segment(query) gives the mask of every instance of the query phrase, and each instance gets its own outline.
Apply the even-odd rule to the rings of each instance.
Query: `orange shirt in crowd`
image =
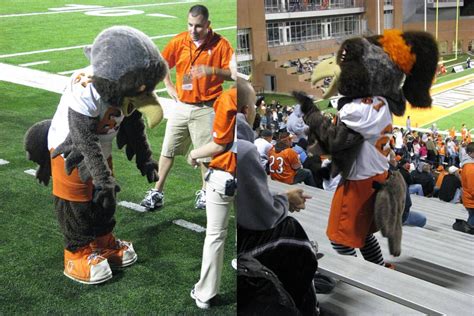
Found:
[[[293,184],[297,169],[292,168],[295,166],[301,166],[301,164],[297,153],[291,148],[287,148],[278,153],[273,149],[269,152],[269,167],[271,178],[274,180],[289,184]]]
[[[176,67],[176,88],[179,100],[185,103],[199,103],[216,99],[222,92],[222,87],[223,79],[215,75],[206,76],[199,78],[191,78],[192,88],[189,90],[183,90],[184,77],[190,75],[191,67],[202,65],[223,69],[229,69],[229,65],[233,51],[231,46],[227,39],[209,29],[208,35],[204,42],[197,48],[188,32],[183,32],[174,37],[166,46],[162,52],[163,57],[168,63],[170,69]]]
[[[229,147],[223,152],[213,156],[209,166],[211,168],[225,171],[235,175],[236,167],[236,154],[229,148],[233,145],[235,130],[237,107],[237,88],[231,88],[230,90],[224,91],[214,103],[213,108],[214,106],[215,115],[213,125],[213,142],[220,145],[225,145]]]
[[[466,138],[467,134],[467,128],[463,127],[461,130],[461,139],[464,140]]]
[[[451,139],[453,139],[455,135],[456,132],[454,127],[449,130],[449,135]]]
[[[445,156],[446,152],[445,145],[440,145],[440,146],[438,150],[438,154],[441,155]]]
[[[467,208],[474,208],[474,163],[467,163],[463,165],[461,175],[461,179],[463,191],[462,192],[462,197],[463,205]]]
[[[443,170],[444,171],[440,171],[440,172],[437,179],[435,186],[435,187],[440,188],[443,180],[446,174],[447,176],[448,172],[447,172]]]

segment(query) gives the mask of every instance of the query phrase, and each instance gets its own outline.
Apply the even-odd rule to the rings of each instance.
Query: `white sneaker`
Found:
[[[236,258],[232,259],[231,264],[231,265],[234,270],[237,270],[237,260]]]
[[[140,205],[143,206],[148,210],[153,210],[162,207],[164,204],[164,193],[159,191],[155,189],[150,189],[146,194]]]
[[[198,308],[203,309],[208,309],[210,308],[210,304],[209,301],[203,302],[198,299],[195,295],[195,291],[194,286],[190,293],[191,298],[193,298],[194,299],[196,304]]]
[[[206,191],[204,190],[199,190],[196,192],[195,207],[197,209],[206,209]]]

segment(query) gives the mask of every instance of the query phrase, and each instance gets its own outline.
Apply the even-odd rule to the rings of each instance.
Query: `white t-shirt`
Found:
[[[392,116],[385,98],[381,97],[375,97],[371,98],[357,99],[345,105],[339,112],[339,116],[342,122],[346,124],[349,128],[357,132],[363,136],[365,140],[362,145],[361,150],[355,161],[347,178],[350,180],[362,180],[382,173],[388,170],[389,164],[386,158],[389,152],[390,148],[389,144],[392,131]]]
[[[400,149],[403,147],[403,136],[401,131],[398,131],[394,133],[395,139],[395,148]]]
[[[271,143],[262,138],[256,138],[254,142],[255,146],[256,146],[260,156],[260,159],[262,166],[266,167],[265,166],[268,160],[268,153],[273,146]]]
[[[92,66],[76,71],[71,77],[69,82],[65,89],[51,124],[48,135],[48,146],[49,150],[55,148],[63,142],[69,133],[68,112],[69,108],[80,114],[91,117],[99,117],[100,119],[96,132],[98,135],[104,156],[106,159],[111,155],[112,147],[112,142],[124,117],[120,109],[116,107],[112,107],[103,101],[91,83],[92,71]]]

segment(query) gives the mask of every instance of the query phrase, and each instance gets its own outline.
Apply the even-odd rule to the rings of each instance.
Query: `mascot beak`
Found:
[[[125,97],[122,106],[122,111],[125,116],[130,116],[136,109],[146,117],[148,127],[153,128],[159,124],[163,118],[163,110],[158,100],[158,98],[154,92],[149,93],[143,93],[135,97]]]
[[[319,81],[323,79],[328,77],[333,78],[328,88],[323,92],[323,98],[326,99],[337,94],[337,88],[339,77],[341,70],[339,66],[336,61],[336,57],[335,56],[324,60],[317,65],[313,71],[311,78],[312,85],[315,85]]]

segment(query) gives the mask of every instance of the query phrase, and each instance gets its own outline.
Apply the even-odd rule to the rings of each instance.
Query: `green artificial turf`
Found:
[[[195,191],[201,187],[200,172],[188,166],[183,157],[177,158],[165,185],[165,206],[160,211],[141,213],[121,207],[117,208],[115,233],[120,238],[132,241],[138,254],[137,264],[114,274],[113,279],[101,285],[82,285],[63,276],[63,239],[58,226],[52,203],[51,184],[47,187],[38,184],[33,176],[26,174],[25,170],[35,168],[35,164],[26,160],[22,142],[25,132],[33,123],[53,117],[60,95],[41,90],[0,81],[0,158],[11,162],[0,166],[0,247],[0,315],[22,314],[41,315],[45,314],[96,315],[121,314],[146,315],[232,315],[236,313],[236,275],[230,264],[235,255],[235,214],[232,210],[225,250],[221,293],[215,301],[215,306],[208,311],[199,310],[189,295],[191,288],[199,279],[204,233],[198,233],[173,224],[173,220],[182,219],[206,227],[205,211],[194,210]],[[121,17],[97,17],[85,15],[84,12],[0,18],[0,55],[90,44],[101,30],[112,25],[129,25],[140,29],[150,36],[157,36],[175,34],[186,30],[187,11],[194,1],[176,5],[140,7],[144,14]],[[29,67],[53,73],[78,69],[89,64],[80,49],[67,50],[11,57],[0,57],[0,62],[14,65],[45,60],[51,63]],[[136,168],[134,161],[129,162],[122,151],[115,149],[113,154],[115,175],[122,190],[118,195],[119,200],[139,203],[147,190],[152,187]],[[236,0],[210,0],[200,2],[208,7],[213,28],[236,26]],[[49,8],[62,7],[70,1],[46,1],[23,0],[19,1],[4,1],[0,7],[0,15],[37,12],[47,12]],[[159,158],[165,127],[164,122],[156,128],[147,131],[155,159]],[[104,5],[108,7],[145,4],[174,1],[81,1],[72,3]],[[236,28],[217,32],[228,38],[235,48]],[[161,50],[171,36],[153,40]],[[151,13],[175,15],[177,19],[146,16]]]

